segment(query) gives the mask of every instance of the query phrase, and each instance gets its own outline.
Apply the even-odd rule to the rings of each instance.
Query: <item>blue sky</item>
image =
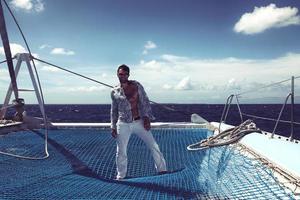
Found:
[[[35,56],[41,59],[83,74],[111,85],[117,85],[116,70],[117,66],[124,63],[131,67],[131,78],[139,81],[143,84],[152,100],[164,103],[224,103],[229,94],[247,91],[295,76],[300,76],[300,13],[300,1],[249,1],[235,0],[217,1],[207,0],[153,0],[149,1],[131,0],[7,0],[21,27]],[[110,89],[55,69],[38,62],[37,67],[41,78],[46,103],[110,103]],[[243,96],[245,102],[249,99],[259,103],[271,98],[281,101],[288,92],[289,82],[273,87],[255,93],[250,93]],[[25,45],[6,8],[4,8],[9,37],[13,53],[25,52]],[[4,99],[9,81],[6,66],[0,65],[0,99]],[[24,67],[18,78],[19,88],[31,88],[30,83]],[[20,94],[28,103],[35,103],[35,97],[31,94]],[[296,96],[299,92],[300,80],[296,79]],[[1,60],[5,60],[2,47],[0,53]],[[258,96],[262,98],[252,100]]]

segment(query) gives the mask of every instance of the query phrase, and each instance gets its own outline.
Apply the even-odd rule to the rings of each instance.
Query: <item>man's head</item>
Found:
[[[124,64],[119,66],[117,71],[117,75],[119,79],[120,83],[126,83],[128,80],[130,70],[128,66]]]

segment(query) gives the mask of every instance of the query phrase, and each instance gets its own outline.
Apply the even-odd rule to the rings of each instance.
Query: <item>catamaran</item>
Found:
[[[6,60],[1,62],[2,66],[7,66],[11,80],[0,113],[0,199],[300,199],[300,161],[299,157],[300,147],[299,140],[295,139],[294,126],[300,124],[294,120],[294,81],[300,77],[293,77],[284,82],[291,81],[291,89],[284,102],[277,119],[262,119],[266,120],[275,120],[276,124],[272,132],[267,132],[256,126],[255,120],[263,117],[243,113],[239,101],[240,94],[228,96],[222,115],[220,122],[209,122],[197,114],[191,114],[191,122],[178,123],[174,122],[159,122],[153,123],[153,134],[159,144],[167,162],[168,172],[164,174],[157,174],[147,149],[141,141],[134,137],[128,150],[131,160],[128,167],[128,177],[122,181],[115,180],[115,141],[110,137],[109,123],[53,123],[47,119],[43,94],[35,64],[36,60],[105,86],[112,87],[101,82],[34,57],[26,43],[29,53],[11,55],[2,6],[2,1],[0,1],[0,29]],[[20,97],[22,92],[34,92],[43,118],[26,115],[26,107],[25,100]],[[17,83],[18,75],[23,62],[25,63],[34,89],[21,89]],[[241,121],[237,127],[226,123],[231,105],[235,99]],[[291,135],[286,137],[276,134],[277,123],[287,123],[291,125]],[[281,119],[282,112],[288,103],[291,107],[291,121],[286,121]],[[16,115],[7,119],[7,109],[14,109]],[[3,1],[11,14],[9,6]]]

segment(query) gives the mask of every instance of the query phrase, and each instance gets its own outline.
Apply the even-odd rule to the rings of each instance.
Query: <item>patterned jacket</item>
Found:
[[[118,120],[124,122],[129,123],[133,121],[133,119],[131,109],[131,105],[129,101],[127,99],[124,91],[120,84],[119,85],[114,87],[111,92],[111,97],[112,101],[111,108],[111,128],[116,128],[116,124]],[[133,80],[132,82],[137,85],[139,98],[138,99],[138,111],[141,118],[146,117],[150,119],[154,119],[154,118],[152,114],[151,107],[148,96],[147,95],[142,85],[138,82]]]

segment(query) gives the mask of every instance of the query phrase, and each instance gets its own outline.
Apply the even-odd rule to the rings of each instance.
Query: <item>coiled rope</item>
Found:
[[[256,128],[256,124],[251,120],[250,121],[249,119],[244,122],[238,126],[229,129],[212,136],[199,142],[192,144],[187,147],[188,150],[200,150],[208,148],[216,147],[221,146],[232,144],[237,142],[243,137],[248,134],[255,132],[261,133],[261,129]]]

